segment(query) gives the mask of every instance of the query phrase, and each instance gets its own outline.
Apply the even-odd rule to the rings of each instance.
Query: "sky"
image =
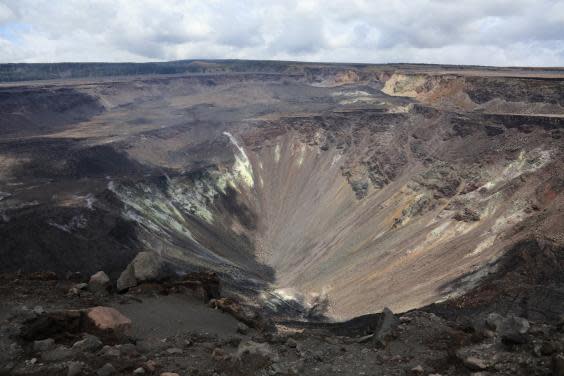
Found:
[[[0,0],[0,63],[17,62],[124,62],[163,61],[185,59],[221,59],[225,58],[369,63],[406,62],[419,63],[470,64],[504,66],[564,66],[564,0],[288,0],[55,0]]]

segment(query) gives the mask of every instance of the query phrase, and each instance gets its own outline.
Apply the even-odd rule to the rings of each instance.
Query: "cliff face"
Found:
[[[220,273],[231,289],[277,309],[283,301],[329,298],[329,316],[344,319],[389,307],[399,312],[453,297],[473,288],[498,268],[500,257],[522,242],[537,241],[562,244],[563,151],[562,142],[564,77],[559,72],[452,70],[455,68],[374,66],[309,66],[286,64],[266,72],[219,73],[174,76],[158,76],[3,85],[0,89],[0,238],[0,270],[107,271],[116,276],[140,250],[155,250],[172,262],[180,273],[196,269],[213,269]]]

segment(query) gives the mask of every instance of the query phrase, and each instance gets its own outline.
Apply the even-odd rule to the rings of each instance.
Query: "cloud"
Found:
[[[0,62],[113,61],[143,61],[203,58],[281,59],[315,61],[386,62],[414,62],[464,64],[564,66],[564,0],[476,0],[465,2],[445,0],[286,0],[275,2],[256,0],[88,0],[0,0]]]

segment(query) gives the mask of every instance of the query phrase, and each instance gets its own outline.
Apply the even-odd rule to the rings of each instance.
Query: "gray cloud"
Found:
[[[564,66],[564,0],[476,0],[464,2],[445,0],[288,0],[273,2],[254,0],[26,0],[0,0],[0,62],[111,61],[138,61],[201,58],[283,59],[312,61],[409,62],[496,65]]]

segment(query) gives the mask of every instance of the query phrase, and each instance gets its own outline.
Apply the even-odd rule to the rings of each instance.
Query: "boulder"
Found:
[[[139,281],[154,281],[166,278],[166,268],[164,263],[161,257],[157,254],[153,252],[140,252],[135,258],[132,262],[136,279]]]
[[[264,368],[279,360],[278,356],[267,343],[259,343],[252,341],[247,341],[240,344],[236,353],[235,358],[242,370],[248,369],[253,370]]]
[[[114,346],[105,345],[99,353],[100,356],[111,357],[109,358],[113,357],[117,358],[121,356],[121,352],[120,349]]]
[[[87,289],[89,285],[86,283],[79,283],[70,288],[68,292],[69,295],[80,295],[82,291],[86,290]],[[97,286],[93,288],[95,289],[99,286]]]
[[[248,334],[249,330],[249,327],[243,323],[238,323],[237,328],[237,333],[245,335]]]
[[[161,256],[154,252],[146,251],[137,254],[133,260],[121,274],[117,283],[117,287],[119,291],[124,291],[135,286],[140,282],[157,281],[165,279],[170,276],[169,275],[168,269]]]
[[[481,344],[472,346],[461,348],[456,351],[456,356],[462,363],[466,368],[472,371],[482,371],[487,369],[493,365],[492,362],[495,360],[489,355],[491,350],[491,344]]]
[[[424,369],[421,365],[417,365],[416,367],[411,368],[410,372],[415,375],[420,375],[424,373]]]
[[[33,346],[33,350],[37,352],[42,352],[50,350],[54,348],[55,346],[55,341],[51,338],[47,338],[49,339],[34,341]]]
[[[528,320],[519,317],[511,316],[502,321],[498,329],[500,335],[503,343],[510,344],[523,344],[527,342],[527,338],[525,335],[528,331],[530,327]]]
[[[85,365],[83,362],[75,361],[69,363],[68,368],[67,376],[81,376]]]
[[[496,332],[500,337],[503,343],[510,345],[517,344],[523,344],[527,342],[527,338],[526,335],[530,327],[529,321],[523,318],[514,316],[504,317],[496,313],[490,313],[485,321],[486,326],[491,329],[496,331]]]
[[[399,324],[399,320],[395,316],[391,310],[385,307],[381,314],[378,324],[374,333],[373,339],[373,343],[378,347],[384,347],[392,334],[393,329]]]
[[[149,361],[145,362],[144,366],[148,371],[153,372],[156,370],[157,364],[154,360],[147,360]]]
[[[52,350],[45,352],[41,355],[41,359],[46,362],[57,362],[73,358],[77,354],[73,350],[64,346],[60,346]]]
[[[76,350],[83,352],[93,352],[97,351],[102,348],[103,344],[97,336],[87,334],[83,339],[74,343],[72,347],[75,351]]]
[[[121,355],[124,355],[128,357],[135,357],[139,355],[139,353],[138,349],[135,344],[130,343],[126,343],[124,344],[118,345],[117,347],[119,350]]]
[[[99,369],[98,370],[96,373],[98,376],[110,376],[116,374],[117,371],[116,370],[111,363],[106,363],[104,366]]]
[[[95,292],[106,292],[110,285],[110,279],[106,273],[102,271],[99,271],[90,277],[89,283],[88,285],[91,290]]]
[[[131,320],[112,307],[97,306],[88,310],[86,316],[90,323],[97,329],[104,332],[111,332],[117,334],[124,334],[128,333],[131,327]]]
[[[488,368],[488,365],[483,360],[473,356],[469,356],[462,359],[463,364],[469,369],[475,371],[479,371],[484,370]]]
[[[490,313],[486,319],[486,324],[490,329],[495,330],[500,327],[502,322],[503,322],[503,317],[497,313],[493,312],[494,313]]]
[[[134,271],[133,264],[129,264],[127,267],[121,274],[117,281],[117,289],[120,293],[121,292],[125,291],[133,287],[137,286],[137,281],[135,277],[135,273]]]
[[[177,354],[181,354],[183,353],[182,349],[178,348],[170,348],[166,350],[167,353],[173,355]]]

